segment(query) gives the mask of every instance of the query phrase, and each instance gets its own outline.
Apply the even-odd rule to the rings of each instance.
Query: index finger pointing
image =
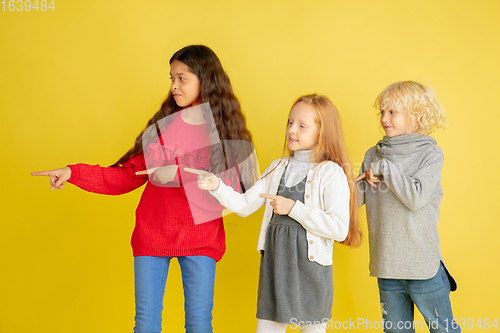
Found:
[[[149,169],[136,172],[135,174],[138,175],[152,174],[153,173],[159,168],[157,167],[155,168]]]
[[[261,193],[259,196],[263,198],[274,200],[279,196],[266,194],[265,193]]]
[[[199,170],[186,167],[185,166],[184,171],[195,174],[199,175],[203,175],[203,174],[207,173],[207,172],[203,170]]]
[[[50,176],[53,174],[49,171],[43,171],[41,172],[32,172],[31,175],[34,176]]]
[[[355,180],[356,181],[357,181],[366,177],[366,175],[367,174],[363,173],[362,174],[358,176]]]

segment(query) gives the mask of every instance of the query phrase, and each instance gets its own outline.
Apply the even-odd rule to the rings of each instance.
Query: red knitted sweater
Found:
[[[162,185],[149,181],[147,175],[137,176],[135,172],[147,169],[143,153],[132,158],[119,167],[104,167],[84,164],[70,165],[71,175],[69,182],[89,192],[112,195],[124,194],[138,188],[147,182],[136,211],[136,222],[131,241],[134,256],[179,256],[204,255],[219,261],[225,252],[225,236],[221,212],[224,209],[209,192],[198,189],[196,175],[183,171],[184,167],[207,170],[209,161],[210,149],[200,149],[200,147],[210,148],[206,125],[192,125],[185,123],[179,113],[166,131],[162,132],[162,145],[156,142],[149,145],[147,150],[154,150],[151,154],[147,152],[148,168],[152,167],[151,158],[162,157],[154,161],[155,166],[174,162],[179,165],[177,176],[173,183]],[[195,225],[193,217],[198,220],[202,219],[207,222]],[[181,142],[183,149],[174,149]],[[164,151],[153,155],[155,149]],[[189,156],[192,151],[196,151],[196,156]]]

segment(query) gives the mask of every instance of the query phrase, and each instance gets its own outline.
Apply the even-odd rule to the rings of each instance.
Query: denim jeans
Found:
[[[187,333],[212,333],[212,316],[215,274],[216,260],[206,256],[185,256],[177,258],[181,268],[183,287],[184,291],[185,327]],[[162,331],[162,320],[163,300],[170,261],[173,257],[136,256],[134,260],[135,282],[135,294],[136,312],[134,333],[158,333]]]
[[[450,295],[450,285],[446,271],[441,263],[436,275],[432,279],[422,280],[378,279],[381,307],[384,323],[384,332],[389,333],[414,333],[416,327],[427,327],[429,331],[433,333],[450,332],[461,332],[460,327],[454,322],[449,295]],[[426,322],[414,322],[414,305],[416,305]]]

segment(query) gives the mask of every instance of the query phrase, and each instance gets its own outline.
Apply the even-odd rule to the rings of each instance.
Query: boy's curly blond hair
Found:
[[[414,126],[415,133],[427,135],[437,130],[442,129],[448,126],[444,114],[443,108],[437,99],[435,92],[431,87],[412,81],[401,81],[390,84],[376,98],[374,106],[377,111],[394,109],[401,106],[409,113],[408,121],[412,123],[415,119]]]

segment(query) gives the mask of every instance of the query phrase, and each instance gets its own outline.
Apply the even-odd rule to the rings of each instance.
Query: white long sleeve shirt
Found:
[[[324,266],[332,265],[333,241],[343,241],[347,236],[349,228],[349,204],[350,194],[347,179],[343,170],[337,163],[326,161],[311,167],[308,172],[304,196],[304,203],[297,201],[288,215],[301,224],[307,230],[308,254],[308,259]],[[275,170],[255,183],[250,189],[243,194],[236,192],[230,187],[221,182],[216,190],[210,191],[221,204],[233,212],[244,217],[250,215],[266,203],[266,205],[257,247],[258,252],[264,250],[267,229],[273,213],[273,209],[270,205],[271,200],[259,197],[261,193],[276,195],[282,174],[286,166],[293,157],[285,157],[278,166],[279,160],[273,161],[263,174],[264,176],[277,165]]]

